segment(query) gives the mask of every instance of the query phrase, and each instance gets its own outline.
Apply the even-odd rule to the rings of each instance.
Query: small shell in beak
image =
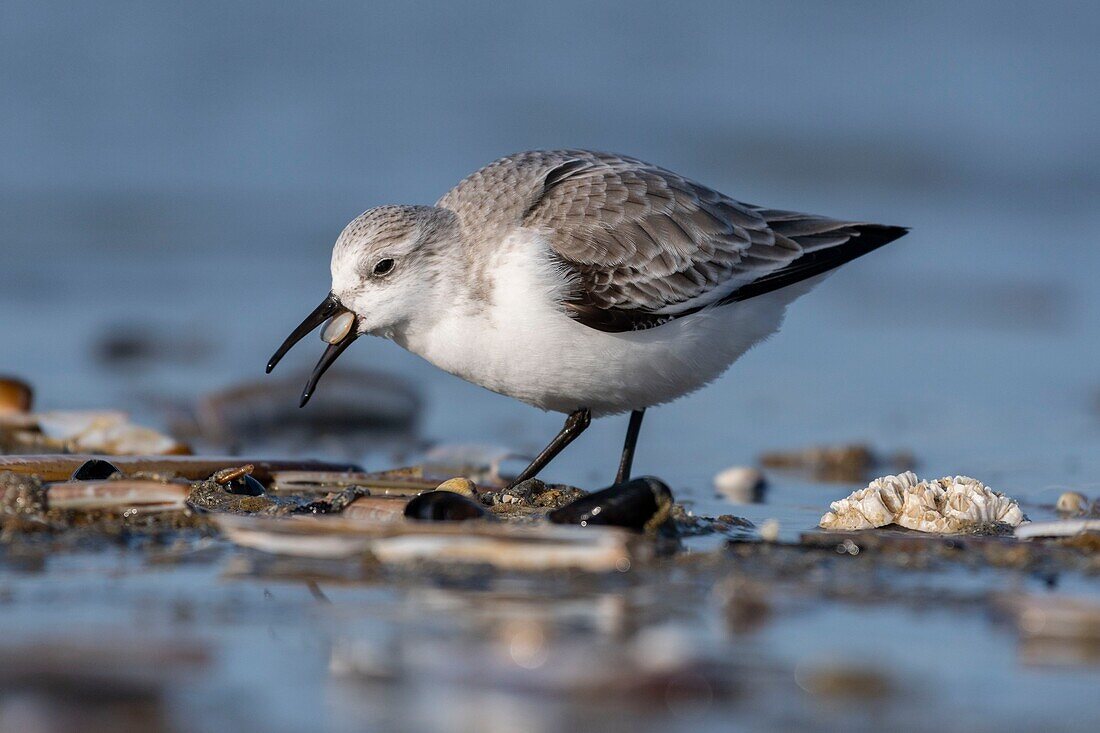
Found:
[[[321,336],[322,340],[330,344],[336,344],[342,342],[347,336],[351,330],[355,322],[355,315],[349,311],[344,311],[330,319],[321,332]]]

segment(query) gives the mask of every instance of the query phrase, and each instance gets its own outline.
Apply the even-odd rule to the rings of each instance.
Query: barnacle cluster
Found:
[[[876,479],[867,486],[832,504],[819,523],[822,528],[850,530],[868,529],[894,524],[917,531],[936,533],[955,533],[969,531],[981,526],[1000,523],[1015,527],[1026,520],[1016,501],[990,489],[978,480],[964,476],[946,477],[934,480],[921,480],[911,471]]]

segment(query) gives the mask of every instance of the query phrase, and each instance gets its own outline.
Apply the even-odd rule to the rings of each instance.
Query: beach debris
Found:
[[[439,484],[436,488],[437,491],[448,491],[456,493],[471,499],[476,499],[478,491],[476,484],[467,478],[461,477],[456,477],[447,480]]]
[[[1087,497],[1082,493],[1074,491],[1066,491],[1058,497],[1055,507],[1059,513],[1070,515],[1083,514],[1088,510],[1089,504]]]
[[[324,493],[351,487],[365,488],[375,495],[403,496],[410,497],[423,492],[434,490],[439,486],[441,478],[427,478],[417,466],[370,473],[359,471],[307,471],[299,470],[277,471],[272,474],[269,490],[287,494],[309,494]]]
[[[405,517],[405,509],[407,502],[404,498],[384,496],[362,496],[349,503],[339,512],[340,516],[350,519],[381,523],[399,521],[403,521]]]
[[[538,524],[365,521],[339,516],[276,518],[220,514],[214,519],[229,539],[239,545],[278,555],[336,559],[367,555],[383,563],[412,563],[425,561],[449,564],[480,564],[506,570],[535,571],[569,568],[594,572],[626,572],[635,560],[648,556],[649,546],[636,542],[630,533],[611,527],[586,528]]]
[[[93,458],[86,461],[77,468],[71,475],[72,481],[93,480],[102,480],[107,479],[116,474],[121,475],[121,471],[114,465],[106,460]]]
[[[533,478],[502,489],[484,494],[480,497],[483,502],[495,507],[515,507],[553,509],[561,508],[589,494],[580,488],[560,484],[548,484],[538,479]]]
[[[458,493],[447,490],[437,490],[423,493],[409,500],[404,509],[404,517],[411,519],[438,521],[463,521],[487,517],[487,512],[481,505]]]
[[[98,510],[107,511],[119,511],[137,513],[184,510],[190,490],[189,485],[177,483],[165,483],[151,480],[121,479],[117,480],[88,480],[54,483],[46,486],[46,501],[50,509],[82,511]]]
[[[0,414],[0,433],[8,433],[8,442],[17,447],[21,445],[36,451],[53,450],[69,453],[89,452],[116,455],[148,454],[153,455],[176,455],[189,453],[188,447],[168,436],[149,428],[133,424],[126,413],[118,411],[65,411],[60,410],[37,413],[14,413]]]
[[[915,461],[911,453],[901,451],[882,456],[866,445],[858,444],[814,446],[799,450],[766,452],[759,456],[760,464],[766,468],[771,468],[802,472],[810,475],[813,479],[826,482],[858,482],[864,480],[875,471],[882,469],[906,472],[914,467]]]
[[[1047,537],[1071,537],[1085,533],[1100,532],[1100,519],[1070,519],[1050,521],[1030,522],[1017,527],[1015,531],[1015,536],[1020,539],[1031,539]]]
[[[293,513],[298,514],[339,514],[343,512],[359,499],[371,496],[371,491],[364,487],[353,485],[328,493],[323,497],[309,502],[295,509]],[[397,498],[395,497],[375,497],[379,498]],[[405,502],[401,502],[402,508]]]
[[[271,481],[276,472],[307,472],[331,474],[360,471],[354,464],[302,459],[269,459],[209,456],[180,456],[136,455],[132,456],[110,456],[110,462],[127,475],[139,473],[173,476],[190,480],[203,480],[228,467],[236,467],[244,463],[253,464],[252,474],[262,482]],[[35,475],[45,481],[66,481],[83,464],[90,460],[103,457],[92,454],[28,454],[24,455],[0,455],[0,472],[7,471],[23,475]]]
[[[262,483],[251,475],[255,468],[254,464],[245,464],[240,466],[224,469],[215,473],[212,478],[215,483],[221,486],[229,493],[245,496],[261,496],[267,493]]]
[[[608,525],[648,531],[655,530],[667,520],[673,503],[672,493],[668,486],[657,478],[645,476],[592,493],[551,512],[546,516],[551,522],[559,524],[577,524],[581,526]]]
[[[250,474],[242,474],[240,477],[224,484],[213,478],[191,481],[187,501],[191,507],[205,511],[247,514],[287,513],[297,510],[301,504],[297,501],[285,498],[277,499],[270,496],[264,489],[263,484]]]
[[[820,519],[819,526],[828,529],[855,530],[881,527],[893,524],[917,531],[936,533],[956,533],[970,531],[986,525],[1003,524],[1014,527],[1027,520],[1015,501],[990,489],[975,479],[963,475],[922,482],[911,470],[901,474],[882,477],[874,480],[866,488],[855,491],[849,497],[832,503],[829,511]]]
[[[567,568],[592,572],[627,572],[633,564],[629,541],[611,528],[600,528],[598,536],[589,541],[583,541],[574,533],[560,534],[555,531],[565,528],[543,525],[515,525],[515,533],[508,532],[497,534],[480,530],[459,534],[405,534],[380,539],[369,547],[371,554],[383,563],[433,562],[489,565],[500,569],[522,571],[538,571]]]
[[[23,381],[14,377],[6,376],[0,376],[0,414],[21,413],[28,413],[31,409],[33,402],[33,391],[30,385]]]
[[[766,486],[766,482],[763,472],[756,468],[744,466],[732,466],[716,474],[713,479],[714,487],[717,493],[736,503],[759,503],[763,498]]]
[[[248,381],[207,395],[201,399],[196,409],[195,424],[190,428],[201,441],[236,451],[252,446],[277,447],[292,450],[304,444],[316,445],[319,441],[361,447],[363,434],[404,436],[413,435],[421,408],[421,399],[412,384],[396,376],[376,371],[357,369],[342,366],[331,369],[326,376],[326,388],[313,396],[306,411],[297,407],[304,375],[292,372],[288,377]]]
[[[255,469],[254,464],[242,464],[244,465],[229,467],[215,472],[211,479],[217,483],[223,485],[240,478],[246,475],[250,475]]]

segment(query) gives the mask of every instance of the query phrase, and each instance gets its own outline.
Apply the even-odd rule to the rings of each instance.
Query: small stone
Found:
[[[90,459],[77,468],[71,475],[71,480],[78,481],[103,480],[107,479],[116,474],[121,474],[121,470],[108,461],[100,459]]]
[[[477,497],[477,486],[469,479],[462,477],[456,477],[447,480],[437,486],[436,490],[452,492],[473,499]]]
[[[29,385],[21,380],[11,377],[0,377],[0,414],[9,413],[29,413],[33,400],[33,390]]]
[[[752,467],[738,466],[733,466],[722,471],[715,475],[713,481],[716,491],[721,495],[737,503],[759,503],[763,498],[766,481],[763,473],[758,469]]]
[[[1079,492],[1073,491],[1068,491],[1061,494],[1058,498],[1056,504],[1056,510],[1061,513],[1068,514],[1080,514],[1085,512],[1088,507],[1088,500],[1086,496]]]

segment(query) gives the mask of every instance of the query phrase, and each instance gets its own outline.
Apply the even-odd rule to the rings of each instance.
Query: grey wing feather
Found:
[[[562,264],[575,273],[578,287],[563,304],[571,316],[591,327],[614,332],[652,327],[711,306],[743,300],[824,272],[904,234],[906,229],[839,221],[827,218],[748,205],[664,169],[624,156],[579,150],[527,152],[499,160],[472,175],[439,202],[457,211],[465,226],[518,225],[535,229],[545,236]]]

